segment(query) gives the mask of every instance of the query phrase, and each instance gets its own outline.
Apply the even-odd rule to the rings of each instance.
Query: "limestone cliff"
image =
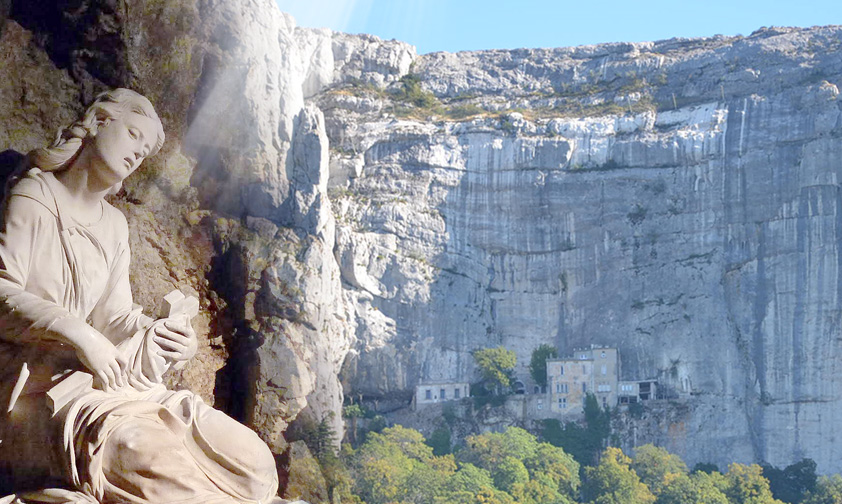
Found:
[[[343,374],[351,390],[373,395],[407,397],[418,380],[460,380],[473,378],[471,349],[501,344],[517,352],[523,380],[532,349],[549,341],[565,352],[594,342],[620,348],[623,379],[655,378],[676,392],[691,396],[682,412],[638,441],[656,440],[693,462],[764,461],[783,466],[803,457],[813,457],[823,471],[840,471],[834,433],[842,411],[839,392],[842,210],[839,187],[842,124],[837,85],[842,75],[839,28],[763,29],[749,36],[551,49],[429,54],[415,59],[412,78],[384,93],[360,86],[335,88],[319,96],[331,142],[332,203],[337,216],[337,257],[348,292],[356,298],[357,341]]]
[[[621,350],[623,378],[654,377],[689,396],[688,407],[647,433],[691,461],[764,460],[782,466],[804,456],[813,457],[824,472],[842,470],[834,456],[835,426],[842,412],[837,365],[842,287],[842,205],[838,180],[842,123],[837,95],[842,71],[841,28],[763,29],[749,36],[547,49],[419,55],[406,43],[299,28],[269,0],[117,1],[70,2],[63,8],[12,0],[0,47],[1,147],[24,151],[41,144],[103,86],[131,86],[152,98],[164,120],[169,142],[114,201],[128,214],[133,232],[134,288],[140,302],[153,308],[173,285],[198,292],[206,309],[200,323],[203,343],[198,361],[173,380],[192,387],[256,428],[278,454],[285,449],[282,430],[306,406],[317,418],[339,411],[344,392],[405,401],[418,381],[473,378],[471,349],[502,344],[517,351],[522,364],[539,343],[554,342],[563,351],[592,343],[615,345]]]

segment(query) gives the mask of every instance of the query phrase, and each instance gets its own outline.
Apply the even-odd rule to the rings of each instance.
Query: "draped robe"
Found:
[[[3,498],[0,502],[122,503],[155,504],[174,502],[186,504],[269,503],[277,491],[277,473],[269,448],[251,431],[205,403],[189,391],[168,391],[161,383],[161,376],[171,363],[157,354],[160,349],[152,339],[156,323],[133,304],[129,280],[128,226],[122,213],[103,200],[99,217],[95,222],[79,223],[73,217],[66,189],[52,174],[33,169],[14,185],[7,199],[0,245],[0,477],[12,482],[16,489],[42,489],[33,493]],[[69,345],[61,343],[55,332],[90,328],[100,331],[129,361],[124,387],[106,391],[84,386],[72,389],[70,400],[55,411],[48,393],[86,371]]]

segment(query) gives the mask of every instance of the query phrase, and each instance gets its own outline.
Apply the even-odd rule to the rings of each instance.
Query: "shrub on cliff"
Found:
[[[503,347],[497,347],[493,348],[483,348],[474,350],[472,354],[479,371],[482,382],[486,385],[486,389],[490,387],[498,393],[503,389],[507,389],[511,386],[512,380],[512,373],[517,363],[516,354],[512,351],[508,350]]]
[[[537,384],[543,388],[547,386],[547,359],[559,356],[557,350],[554,346],[546,344],[542,344],[532,352],[529,368],[531,376],[535,382]]]

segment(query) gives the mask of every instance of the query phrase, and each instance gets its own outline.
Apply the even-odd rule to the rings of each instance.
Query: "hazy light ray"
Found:
[[[346,32],[354,32],[353,26],[364,25],[372,8],[373,0],[321,0],[317,2],[301,2],[301,0],[276,0],[281,11],[293,13],[297,26],[312,28],[329,28],[335,31]]]

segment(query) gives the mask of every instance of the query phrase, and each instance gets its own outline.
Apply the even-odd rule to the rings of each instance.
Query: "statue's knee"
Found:
[[[154,462],[162,457],[167,457],[172,448],[179,446],[178,441],[169,430],[153,423],[137,419],[122,424],[114,429],[106,442],[105,448],[106,458],[111,462],[118,462],[120,468],[150,468]],[[114,466],[107,462],[105,466]]]
[[[214,450],[225,455],[237,469],[231,468],[235,473],[255,475],[253,480],[245,484],[244,495],[254,500],[261,500],[277,491],[277,471],[274,456],[268,446],[255,432],[224,414],[216,410],[209,409],[201,414],[200,430]]]
[[[221,412],[214,410],[204,417],[201,428],[203,433],[213,440],[212,444],[233,459],[259,472],[266,471],[271,472],[275,471],[275,462],[273,454],[267,445],[254,431]]]

